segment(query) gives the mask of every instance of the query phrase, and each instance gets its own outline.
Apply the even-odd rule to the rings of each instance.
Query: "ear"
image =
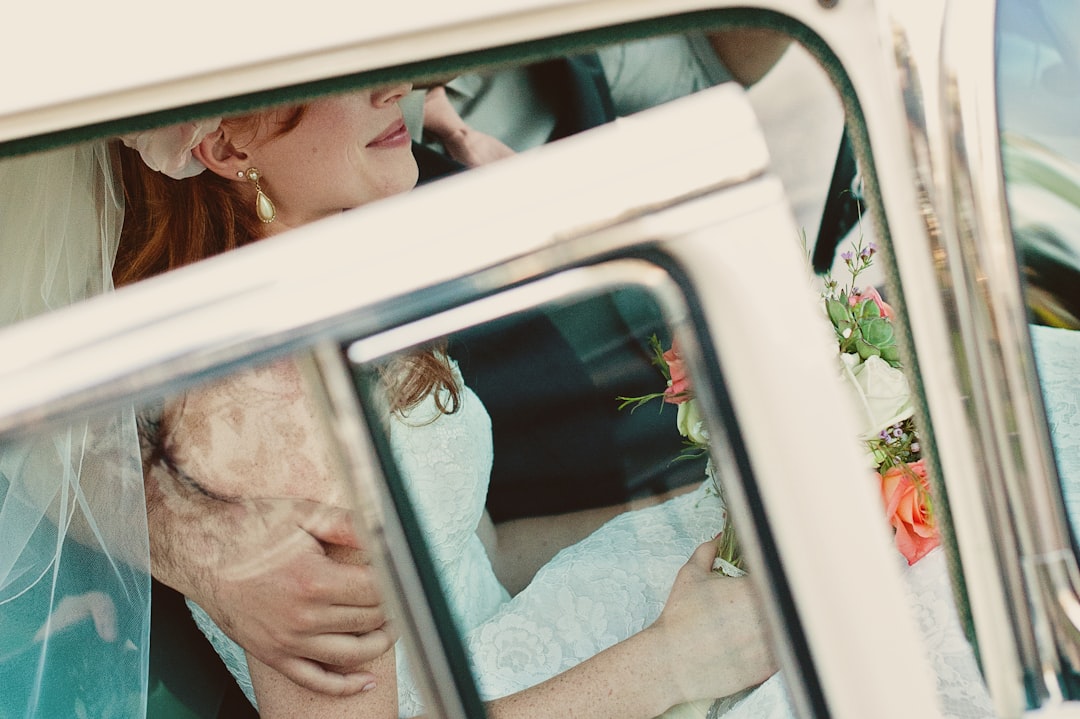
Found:
[[[229,179],[237,179],[238,173],[247,170],[248,155],[235,147],[224,128],[219,128],[205,138],[192,149],[192,155],[211,171],[220,176]]]

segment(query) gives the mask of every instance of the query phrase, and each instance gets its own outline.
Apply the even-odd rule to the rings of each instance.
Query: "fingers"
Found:
[[[368,606],[334,605],[322,609],[315,615],[309,625],[312,633],[337,633],[359,635],[374,631],[383,628],[387,621],[387,617],[381,605]]]
[[[358,636],[350,634],[324,634],[311,637],[302,651],[297,654],[301,661],[305,659],[313,661],[331,670],[355,669],[383,655],[393,647],[396,636],[388,626]]]
[[[349,511],[341,508],[324,505],[319,505],[319,510],[304,517],[299,526],[309,534],[324,544],[340,545],[356,549],[362,549],[353,526],[353,518]]]
[[[334,603],[370,607],[382,604],[382,597],[374,569],[369,566],[363,566],[347,565],[346,571],[342,571],[335,577],[340,583],[340,591],[345,600]]]
[[[323,557],[309,561],[303,572],[296,577],[296,589],[303,603],[321,608],[334,605],[371,608],[382,604],[382,598],[375,570],[368,565],[343,564]]]
[[[334,696],[349,696],[374,688],[375,676],[369,672],[338,673],[323,667],[312,661],[295,659],[276,667],[280,672],[297,684],[313,691]]]
[[[711,571],[720,543],[722,534],[713,539],[703,543],[696,548],[689,561],[696,566],[701,567]]]

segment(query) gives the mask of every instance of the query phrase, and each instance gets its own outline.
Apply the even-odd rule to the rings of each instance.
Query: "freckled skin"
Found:
[[[290,497],[306,499],[345,506],[344,491],[340,480],[333,474],[327,448],[322,441],[312,404],[305,394],[297,366],[292,361],[280,361],[272,365],[243,373],[224,381],[195,389],[167,407],[165,417],[169,443],[179,468],[205,489],[217,495],[232,498],[260,499]],[[290,448],[288,452],[281,452],[282,445]]]

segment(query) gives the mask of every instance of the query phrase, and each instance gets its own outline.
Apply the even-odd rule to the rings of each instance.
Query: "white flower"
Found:
[[[126,146],[137,150],[147,166],[151,169],[178,180],[196,176],[206,169],[202,162],[193,156],[192,151],[204,139],[220,127],[221,117],[207,119],[147,130],[121,136],[121,140]]]
[[[691,399],[678,405],[677,427],[680,434],[697,444],[703,445],[707,444],[709,436],[699,409],[696,399]]]
[[[840,356],[843,376],[857,407],[861,439],[869,440],[878,436],[881,431],[911,417],[914,413],[908,382],[902,371],[893,367],[879,357],[873,356],[862,362],[857,354],[845,353]]]

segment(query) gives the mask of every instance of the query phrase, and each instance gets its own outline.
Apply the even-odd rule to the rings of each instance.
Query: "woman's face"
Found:
[[[417,167],[411,151],[411,139],[405,127],[399,102],[412,88],[408,83],[321,99],[309,104],[298,125],[288,133],[273,135],[274,123],[267,123],[266,140],[259,137],[242,149],[261,174],[260,186],[277,208],[276,230],[293,227],[411,189],[417,181]]]

